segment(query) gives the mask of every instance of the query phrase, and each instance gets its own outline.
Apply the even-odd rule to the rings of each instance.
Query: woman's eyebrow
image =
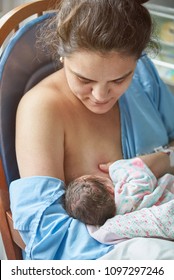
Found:
[[[122,77],[114,79],[115,80],[109,81],[111,82],[118,81],[126,78],[132,74],[133,72],[133,70],[130,70],[130,71],[122,76]]]
[[[118,78],[108,81],[109,82],[113,82],[121,80],[128,77],[129,76],[133,73],[133,70],[130,70],[129,72]],[[70,70],[72,73],[82,79],[93,82],[97,82],[95,80],[91,79],[88,78],[83,76],[77,72],[72,70]]]
[[[78,77],[88,81],[95,82],[97,81],[90,79],[83,76],[77,72],[70,69],[70,70],[74,75],[78,76]]]

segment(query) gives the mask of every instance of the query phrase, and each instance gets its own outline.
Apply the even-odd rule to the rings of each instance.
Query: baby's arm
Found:
[[[112,180],[115,186],[115,201],[117,208],[117,214],[123,214],[137,210],[146,207],[150,207],[154,205],[160,199],[162,195],[164,190],[157,187],[157,180],[151,171],[143,161],[139,158],[133,158],[135,159],[121,160],[116,162],[111,165],[109,169],[109,173]]]

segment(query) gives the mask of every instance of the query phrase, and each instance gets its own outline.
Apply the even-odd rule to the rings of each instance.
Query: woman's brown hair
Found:
[[[148,10],[140,3],[146,2],[148,1],[134,0],[63,0],[58,4],[56,15],[46,28],[44,32],[44,39],[51,48],[54,54],[58,54],[61,56],[68,56],[80,49],[104,53],[112,51],[116,51],[120,53],[138,58],[140,57],[143,50],[150,48],[151,49],[157,49],[157,43],[152,39],[153,29],[152,20]]]

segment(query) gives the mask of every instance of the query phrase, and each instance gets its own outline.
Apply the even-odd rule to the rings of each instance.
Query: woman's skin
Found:
[[[60,70],[43,80],[26,94],[20,103],[17,114],[16,141],[16,146],[17,158],[21,177],[38,175],[55,177],[63,180],[67,183],[75,178],[85,174],[95,174],[108,176],[99,169],[99,163],[113,161],[122,158],[120,122],[120,118],[118,100],[128,87],[131,81],[136,65],[136,59],[133,57],[122,57],[118,52],[111,52],[104,55],[99,53],[80,51],[64,58],[64,68]]]

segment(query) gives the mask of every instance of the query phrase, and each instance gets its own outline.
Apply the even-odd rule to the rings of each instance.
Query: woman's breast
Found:
[[[89,174],[97,174],[102,176],[108,176],[100,171],[99,166],[100,163],[112,162],[121,158],[122,158],[122,152],[121,147],[120,134],[112,131],[112,129],[107,129],[107,131],[101,130],[99,127],[98,130],[94,129],[81,129],[79,126],[78,130],[74,130],[74,133],[71,133],[71,137],[66,141],[65,156],[65,163],[64,167],[65,173],[65,178],[67,183],[76,178],[82,175]]]

